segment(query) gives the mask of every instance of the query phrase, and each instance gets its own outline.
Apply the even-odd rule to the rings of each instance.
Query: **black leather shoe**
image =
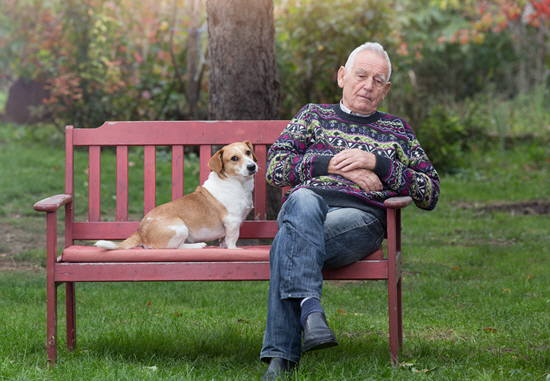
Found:
[[[338,345],[338,342],[334,334],[328,326],[326,319],[325,314],[321,312],[314,312],[307,316],[305,324],[303,328],[303,340],[302,351],[304,352],[332,347]]]
[[[272,358],[269,363],[269,367],[265,373],[260,379],[270,381],[279,379],[280,380],[284,380],[291,375],[296,365],[297,364],[293,362],[282,358]]]

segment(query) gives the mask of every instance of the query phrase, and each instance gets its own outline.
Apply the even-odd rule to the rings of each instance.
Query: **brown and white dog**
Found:
[[[99,241],[94,245],[107,250],[118,249],[127,249],[138,246],[157,249],[166,248],[205,248],[206,242],[220,238],[220,246],[229,249],[236,249],[240,226],[253,207],[254,176],[258,169],[252,144],[248,141],[231,144],[222,148],[212,156],[208,164],[212,171],[203,186],[198,186],[194,192],[171,202],[156,207],[145,216],[139,226],[137,232],[122,242]]]

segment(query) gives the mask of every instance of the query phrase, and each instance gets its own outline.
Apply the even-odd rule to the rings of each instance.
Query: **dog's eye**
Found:
[[[236,156],[234,156],[230,159],[233,161],[237,161],[240,159]]]
[[[246,153],[247,156],[250,156],[251,155],[251,151],[249,150],[247,150]]]

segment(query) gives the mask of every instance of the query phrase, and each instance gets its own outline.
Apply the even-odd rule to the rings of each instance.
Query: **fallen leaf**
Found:
[[[338,309],[337,312],[339,314],[343,314],[341,315],[347,316],[347,314],[344,310],[340,309]]]
[[[485,331],[490,332],[497,333],[497,329],[490,327],[486,327],[482,329]]]
[[[412,368],[411,371],[415,373],[428,373],[433,371],[437,369],[437,367],[433,367],[435,368],[427,369],[419,370],[415,368]]]
[[[148,307],[152,306],[152,302],[150,301],[148,301],[146,306]]]

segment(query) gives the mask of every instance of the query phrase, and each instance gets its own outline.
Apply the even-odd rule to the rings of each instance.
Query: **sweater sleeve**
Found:
[[[269,184],[279,187],[290,186],[294,186],[314,177],[326,174],[329,160],[333,156],[326,156],[320,155],[313,150],[307,150],[314,141],[314,126],[318,122],[311,117],[311,105],[306,105],[291,121],[283,131],[277,141],[273,144],[268,152],[266,174],[266,179]]]
[[[408,155],[398,155],[393,160],[387,157],[377,156],[377,164],[374,171],[386,185],[400,196],[411,196],[416,205],[421,209],[430,210],[434,209],[438,201],[440,193],[440,183],[439,176],[408,125],[407,125],[410,132],[407,150]]]

